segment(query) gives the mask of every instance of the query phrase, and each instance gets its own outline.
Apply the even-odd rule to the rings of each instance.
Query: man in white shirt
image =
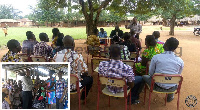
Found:
[[[168,39],[167,40],[164,46],[165,53],[155,55],[151,60],[150,66],[149,69],[149,75],[144,75],[143,78],[145,82],[149,85],[151,84],[151,80],[154,73],[172,74],[181,74],[184,66],[184,62],[183,61],[180,57],[176,56],[174,52],[177,47],[178,47],[179,43],[179,41],[175,38],[172,37]],[[172,92],[173,91],[177,89],[177,85],[175,84],[169,84],[155,83],[154,88],[155,90],[163,92],[168,91]],[[173,100],[174,98],[174,94],[168,94],[167,101],[169,102]]]
[[[25,109],[31,109],[32,107],[32,93],[33,83],[30,76],[30,70],[26,69],[25,77],[24,75],[21,80],[22,82],[22,92],[23,90],[22,95],[23,104],[22,108]]]

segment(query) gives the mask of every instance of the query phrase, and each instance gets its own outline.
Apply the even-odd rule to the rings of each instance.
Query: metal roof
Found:
[[[21,22],[13,19],[0,19],[0,22]]]
[[[60,72],[58,71],[63,71],[64,74],[68,74],[68,65],[66,64],[2,64],[2,68],[5,69],[6,69],[20,75],[24,75],[26,69],[28,69],[34,72],[40,73],[38,74],[41,76],[47,76],[49,75],[42,72],[43,71],[38,70],[38,68],[41,68],[47,71],[51,70],[55,70],[56,73]]]

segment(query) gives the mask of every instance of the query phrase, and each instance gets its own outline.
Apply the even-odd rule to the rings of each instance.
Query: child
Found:
[[[14,89],[13,100],[13,109],[19,109],[21,106],[20,96],[20,92],[17,85],[14,85]]]
[[[7,96],[6,93],[2,92],[2,109],[10,109],[8,102],[5,100],[6,96]]]

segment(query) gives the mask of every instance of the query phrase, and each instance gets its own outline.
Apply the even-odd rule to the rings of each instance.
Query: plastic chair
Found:
[[[72,91],[74,92],[70,91],[70,94],[78,94],[79,106],[79,110],[81,110],[81,104],[80,106],[81,102],[80,100],[81,98],[81,94],[84,90],[85,92],[85,101],[84,99],[85,103],[86,106],[86,87],[84,87],[80,89],[79,86],[79,78],[74,74],[70,74],[70,85],[73,84],[77,85],[76,86],[76,91]]]
[[[30,56],[33,62],[47,62],[47,59],[43,56],[32,56],[34,55]]]
[[[127,89],[127,87],[125,79],[121,78],[110,78],[102,76],[97,77],[99,78],[98,83],[99,81],[98,86],[98,94],[97,98],[98,96],[97,103],[97,110],[99,110],[99,105],[100,93],[102,93],[109,96],[109,108],[110,106],[110,96],[115,97],[124,97],[125,99],[125,110],[127,110],[127,102],[128,94],[131,101],[131,90],[132,89]],[[107,85],[111,86],[122,87],[124,91],[125,92],[122,92],[114,94],[110,92],[107,88],[106,86],[102,91],[101,89],[101,85],[106,85],[107,87]],[[130,100],[129,103],[129,109],[131,109],[131,102]]]
[[[135,59],[135,63],[138,63],[138,60],[139,52],[130,52],[130,59]]]
[[[169,94],[173,93],[178,94],[177,106],[177,110],[179,110],[179,102],[180,92],[181,86],[183,79],[183,77],[179,74],[167,74],[155,73],[152,77],[151,84],[150,88],[148,84],[145,85],[144,101],[144,103],[145,105],[146,91],[147,86],[149,89],[149,101],[148,110],[150,110],[151,98],[151,96],[152,92],[161,93],[166,93],[165,100],[165,105],[166,107],[167,95],[168,94]],[[178,86],[176,90],[172,92],[161,92],[154,90],[153,90],[155,82],[167,84],[177,84]]]

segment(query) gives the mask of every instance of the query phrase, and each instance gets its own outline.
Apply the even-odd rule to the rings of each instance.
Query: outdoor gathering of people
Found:
[[[24,76],[17,82],[15,81],[17,80],[9,79],[3,84],[2,89],[2,109],[50,109],[54,108],[55,109],[64,109],[68,107],[67,103],[65,102],[68,100],[67,89],[68,88],[67,84],[67,80],[63,78],[63,71],[55,72],[55,70],[50,70],[49,73],[49,78],[46,80],[42,80],[39,75],[36,76],[36,80],[31,78],[32,74],[33,74],[31,70],[27,69],[23,72]],[[56,81],[56,77],[58,77],[57,79]],[[55,104],[55,106],[52,105]]]
[[[159,40],[160,35],[160,31],[155,31],[150,35],[146,35],[144,42],[146,47],[142,49],[141,44],[140,34],[142,31],[142,26],[137,22],[137,18],[133,18],[132,22],[125,28],[131,30],[128,32],[124,32],[120,30],[117,24],[114,29],[109,36],[106,31],[101,27],[99,32],[98,29],[94,29],[93,32],[96,37],[98,45],[91,45],[93,46],[97,46],[100,48],[96,55],[106,51],[109,57],[104,59],[106,60],[99,63],[98,70],[98,76],[110,77],[115,78],[125,78],[127,86],[131,89],[131,99],[126,99],[132,104],[139,104],[141,100],[139,96],[143,90],[146,83],[151,87],[152,78],[155,73],[168,74],[181,74],[184,66],[183,60],[174,53],[179,45],[179,41],[173,37],[168,38],[165,42]],[[49,40],[47,33],[39,33],[40,42],[37,41],[33,32],[29,31],[26,32],[27,39],[22,44],[22,48],[18,41],[14,39],[8,41],[7,46],[9,50],[3,57],[1,60],[3,62],[21,62],[23,61],[18,54],[21,51],[29,56],[41,56],[47,59],[53,59],[50,61],[59,62],[70,62],[70,74],[74,74],[78,77],[79,81],[79,88],[86,88],[86,91],[81,92],[81,100],[85,100],[90,94],[92,88],[96,79],[96,75],[91,75],[90,64],[85,62],[83,55],[75,51],[75,42],[73,37],[69,35],[65,35],[60,32],[58,28],[53,28],[52,31],[53,36],[51,45],[48,44]],[[56,81],[52,76],[55,72],[51,71],[49,72],[50,78],[46,81],[40,81],[38,86],[37,82],[35,82],[35,88],[30,79],[30,71],[26,70],[26,75],[22,78],[21,83],[12,82],[8,82],[4,87],[5,91],[2,95],[5,100],[2,100],[3,104],[2,106],[8,109],[11,108],[31,108],[32,100],[34,96],[32,94],[33,88],[41,89],[41,96],[45,94],[44,90],[48,94],[47,98],[48,102],[48,108],[50,108],[53,103],[54,98],[56,95],[56,108],[63,108],[61,103],[66,91],[66,84],[63,88],[65,89],[58,89],[60,83],[64,83],[64,80],[62,80],[62,74],[58,73],[59,80]],[[154,83],[154,89],[160,92],[174,91],[178,88],[178,84],[170,84]],[[110,93],[115,94],[123,92],[123,88],[108,85],[107,88]],[[127,60],[134,61],[134,67],[123,63],[123,60]],[[167,102],[171,102],[174,98],[174,94],[172,93],[167,95]],[[77,90],[76,84],[70,84],[70,91],[73,92]],[[108,50],[103,50],[102,45],[108,46]],[[132,53],[136,54],[136,58],[131,58]],[[6,97],[13,98],[14,99],[6,101]],[[106,39],[110,39],[110,44],[108,44]],[[15,92],[19,92],[19,94],[11,95]],[[22,92],[22,97],[20,100],[20,95]],[[99,58],[103,58],[100,54]],[[31,62],[31,58],[27,60]],[[18,86],[18,90],[14,89]],[[72,101],[71,104],[75,104]],[[13,97],[17,97],[16,99]]]

